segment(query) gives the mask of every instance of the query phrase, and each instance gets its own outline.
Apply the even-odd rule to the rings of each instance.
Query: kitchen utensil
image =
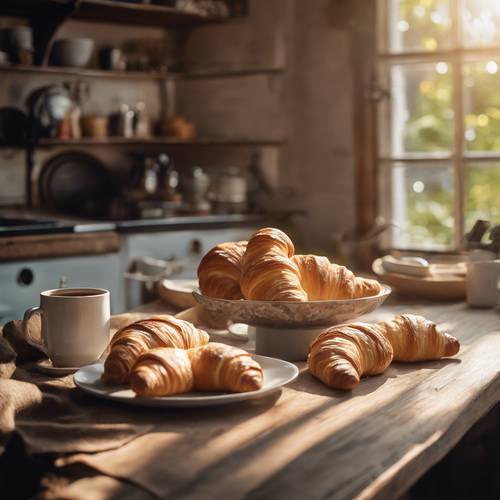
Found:
[[[207,201],[206,196],[210,183],[210,177],[199,167],[192,167],[182,178],[182,189],[186,202],[189,204],[191,213],[202,214],[210,213],[210,203]]]
[[[85,67],[88,63],[92,55],[94,44],[93,40],[88,38],[68,38],[66,39],[59,39],[54,42],[51,54],[51,62],[57,66],[76,67]]]
[[[467,302],[470,306],[477,307],[496,307],[499,302],[499,293],[498,286],[500,278],[500,260],[491,260],[489,261],[481,261],[469,262],[467,265],[467,277],[466,282]]]
[[[185,117],[181,116],[174,116],[176,117],[168,118],[162,122],[161,122],[160,126],[162,135],[176,138],[182,140],[188,140],[193,139],[196,135],[196,129],[194,123],[188,121]]]
[[[71,152],[58,155],[50,159],[43,167],[39,179],[39,190],[42,205],[50,210],[88,218],[103,217],[109,213],[114,195],[114,182],[111,174],[106,167],[95,157],[81,152]]]
[[[431,275],[426,277],[419,277],[393,272],[387,272],[382,265],[382,259],[376,259],[372,265],[373,272],[378,276],[380,280],[389,285],[401,294],[419,296],[431,299],[442,300],[461,300],[465,298],[465,277],[463,271],[463,267],[457,266],[443,266],[440,272],[434,272],[434,269],[439,269],[439,267],[434,268],[431,264]]]
[[[392,290],[388,287],[383,287],[382,291],[376,296],[355,299],[299,302],[237,300],[230,300],[218,299],[206,296],[197,291],[193,292],[194,298],[210,312],[224,319],[256,326],[256,352],[263,355],[267,355],[290,361],[302,361],[306,359],[310,343],[314,340],[324,327],[352,320],[377,308],[385,301]]]
[[[492,224],[488,221],[482,220],[477,220],[471,230],[466,234],[465,238],[467,242],[472,243],[480,243],[483,237]]]
[[[238,168],[230,167],[221,172],[214,182],[210,195],[215,213],[244,213],[247,209],[247,182],[245,177],[241,175]]]
[[[140,138],[149,138],[151,135],[151,129],[150,122],[145,103],[142,101],[136,102],[134,121],[134,136]]]
[[[104,116],[85,116],[81,118],[81,126],[82,132],[85,137],[104,138],[108,136],[108,117]]]
[[[40,307],[34,307],[26,311],[23,323],[23,335],[29,344],[44,351],[50,359],[55,367],[76,367],[95,362],[102,354],[108,345],[110,337],[110,295],[108,290],[93,288],[61,288],[45,291],[40,294]],[[28,322],[33,314],[41,314],[42,320],[42,339],[41,343],[31,337]]]
[[[177,191],[179,184],[179,174],[169,156],[165,154],[161,154],[158,156],[159,174],[159,187],[158,185],[159,196],[166,201],[180,201],[181,197],[180,193]]]
[[[74,376],[75,385],[84,391],[95,396],[102,398],[134,405],[149,407],[199,407],[216,406],[262,398],[277,391],[282,387],[296,379],[299,373],[298,367],[286,361],[255,355],[252,357],[262,366],[264,379],[262,388],[256,391],[240,393],[199,393],[195,392],[164,397],[145,398],[136,396],[132,390],[126,386],[110,386],[105,384],[101,378],[103,371],[103,363],[98,363],[81,368]]]
[[[156,158],[141,154],[135,154],[134,162],[130,174],[130,186],[136,199],[140,199],[153,198],[157,191],[159,182],[160,172],[160,167],[156,159]]]
[[[117,136],[127,138],[132,138],[134,135],[134,119],[135,113],[128,105],[124,103],[120,107],[119,113],[113,116],[113,122],[116,124],[112,127],[114,132]]]
[[[14,51],[21,50],[33,51],[33,38],[32,29],[28,26],[17,26],[10,28],[6,29],[7,37],[7,42],[9,49]]]
[[[99,50],[99,64],[101,68],[106,70],[123,71],[126,69],[126,58],[121,49],[112,47],[104,47]]]
[[[57,132],[57,126],[60,121],[67,117],[73,105],[69,90],[60,85],[50,85],[35,89],[28,97],[27,104],[30,111],[29,115],[40,124],[40,134],[49,137],[55,137]]]

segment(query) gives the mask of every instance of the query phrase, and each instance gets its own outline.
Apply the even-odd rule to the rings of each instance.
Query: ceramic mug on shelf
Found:
[[[33,307],[25,312],[23,324],[23,336],[29,344],[44,351],[55,367],[77,367],[96,362],[105,350],[110,340],[110,292],[104,289],[94,288],[61,288],[45,291],[40,293],[40,307]],[[41,314],[41,340],[33,339],[28,324],[30,319],[35,314]]]
[[[467,263],[466,291],[467,293],[467,303],[474,307],[494,307],[498,305],[499,301],[499,296],[498,285],[500,278],[500,260],[485,260],[481,261],[471,261]]]

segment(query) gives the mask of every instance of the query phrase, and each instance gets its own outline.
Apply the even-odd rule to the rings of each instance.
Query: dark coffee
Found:
[[[50,296],[63,297],[85,297],[103,295],[104,291],[88,289],[90,290],[73,290],[69,289],[67,290],[61,290],[50,293]]]

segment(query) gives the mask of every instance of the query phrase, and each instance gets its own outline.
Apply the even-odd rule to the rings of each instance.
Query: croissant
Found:
[[[324,331],[314,340],[309,349],[308,364],[311,373],[329,387],[347,390],[351,389],[358,385],[362,376],[382,374],[393,359],[393,349],[390,343],[376,326],[365,323],[354,323],[347,325],[334,326]]]
[[[248,242],[246,251],[242,260],[242,271],[240,283],[240,287],[244,297],[250,300],[301,301],[307,301],[307,294],[302,287],[300,273],[298,268],[291,258],[294,253],[294,245],[288,236],[280,230],[272,228],[264,228],[257,231]]]
[[[403,361],[420,361],[437,359],[457,354],[460,348],[458,340],[446,333],[440,332],[435,324],[420,316],[405,314],[396,317],[392,320],[371,325],[366,323],[357,323],[332,327],[321,333],[309,348],[308,365],[312,374],[330,387],[342,389],[351,389],[357,385],[362,376],[382,373],[392,360]]]
[[[237,300],[243,298],[240,288],[240,279],[242,266],[241,261],[247,245],[246,240],[232,243],[222,243],[213,248],[203,257],[198,268],[198,274],[200,289],[202,293],[211,297],[232,300]]]
[[[110,383],[124,383],[128,381],[130,371],[139,356],[150,349],[157,347],[172,347],[187,349],[208,343],[209,338],[207,333],[194,327],[191,323],[177,319],[168,315],[160,315],[133,323],[117,331],[110,342],[110,352],[104,364],[103,380]]]
[[[249,241],[242,262],[243,267],[241,275],[240,288],[245,298],[252,300],[303,301],[332,300],[350,299],[376,295],[380,292],[381,286],[376,280],[366,279],[357,277],[346,267],[331,263],[327,258],[313,255],[294,255],[294,246],[289,237],[282,231],[272,228],[263,228],[256,232]]]
[[[192,390],[194,383],[193,374],[189,357],[186,350],[174,348],[154,348],[139,356],[132,369],[130,375],[130,385],[133,391],[139,396],[148,397],[169,395],[188,392]]]
[[[194,389],[200,391],[218,391],[241,392],[254,391],[262,388],[263,378],[263,371],[260,365],[245,350],[219,343],[210,343],[204,346],[189,350],[188,354],[191,360],[191,364],[194,377]]]
[[[409,314],[404,314],[395,317],[393,320],[379,323],[378,326],[382,329],[385,336],[392,345],[394,353],[394,360],[408,362],[430,360],[452,356],[458,353],[460,348],[460,343],[456,338],[439,330],[436,324],[421,316]]]
[[[377,295],[381,290],[381,286],[376,280],[357,277],[346,267],[332,263],[325,257],[310,255],[294,255],[291,260],[298,266],[300,274],[302,287],[304,288],[310,301],[323,300],[337,300],[358,298]]]

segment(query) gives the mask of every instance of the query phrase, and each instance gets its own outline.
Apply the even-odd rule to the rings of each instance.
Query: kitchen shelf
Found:
[[[0,72],[6,72],[32,74],[55,75],[94,78],[128,79],[149,80],[158,80],[166,78],[177,78],[175,73],[170,74],[166,72],[158,71],[121,71],[81,68],[51,66],[21,65],[12,64],[10,65],[0,66]]]
[[[108,0],[3,0],[0,9],[0,15],[6,15],[27,18],[65,11],[68,18],[91,20],[95,22],[103,22],[117,24],[127,24],[168,27],[185,27],[208,23],[219,23],[227,20],[229,18],[216,16],[208,16],[184,11],[171,7],[153,4],[132,3]]]
[[[10,73],[31,74],[52,75],[85,78],[99,78],[120,79],[143,80],[184,80],[222,78],[227,78],[256,75],[262,75],[266,74],[270,75],[281,74],[285,71],[283,68],[236,69],[232,70],[221,70],[189,72],[147,71],[126,71],[108,70],[89,68],[80,68],[38,65],[29,65],[9,64],[7,65],[0,65],[0,72]]]
[[[155,26],[172,27],[187,26],[208,23],[222,22],[227,20],[227,17],[208,16],[182,11],[176,8],[153,4],[130,3],[107,0],[82,0],[77,9],[72,17],[78,19],[93,20],[91,21]]]
[[[109,137],[103,138],[90,138],[72,139],[42,138],[39,143],[40,146],[77,146],[122,145],[153,146],[157,145],[174,146],[240,146],[244,147],[255,146],[279,146],[285,141],[281,140],[257,140],[235,139],[198,138],[190,140],[184,140],[168,137],[153,137],[148,139],[136,138]]]

